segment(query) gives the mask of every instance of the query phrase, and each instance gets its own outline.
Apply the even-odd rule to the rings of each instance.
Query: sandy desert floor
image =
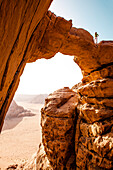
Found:
[[[0,170],[5,170],[5,168],[12,164],[19,163],[23,162],[27,160],[30,160],[33,154],[37,151],[39,143],[41,142],[41,136],[40,117],[40,108],[44,105],[40,104],[33,104],[21,102],[17,102],[18,105],[22,106],[27,109],[31,110],[32,112],[36,114],[36,116],[20,118],[16,118],[6,121],[2,132],[0,136]]]

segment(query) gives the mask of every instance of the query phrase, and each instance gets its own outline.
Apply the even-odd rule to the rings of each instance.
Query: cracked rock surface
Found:
[[[101,66],[95,69],[95,65],[92,71],[83,76],[82,83],[76,85],[72,88],[71,93],[67,92],[71,89],[66,88],[56,91],[52,94],[46,99],[44,108],[42,110],[42,132],[43,144],[48,158],[54,170],[55,169],[84,169],[92,170],[101,169],[113,169],[113,83],[113,76],[112,72],[113,66],[111,54],[112,42],[103,42],[98,45],[99,51],[97,60],[101,61]],[[71,141],[76,146],[69,148],[70,142]],[[70,98],[70,94],[74,94],[75,91],[74,97]],[[102,54],[106,57],[102,60]],[[74,129],[67,133],[68,129]],[[73,110],[73,103],[75,103],[74,109],[74,113]],[[69,122],[70,119],[70,124],[67,124],[67,120]],[[72,103],[68,104],[71,99]],[[71,116],[72,112],[74,116]],[[72,137],[74,133],[76,135]],[[72,164],[68,164],[69,161]],[[73,148],[75,150],[73,153]],[[106,54],[103,53],[106,52]]]
[[[79,114],[77,122],[76,130],[79,133],[75,133],[75,137],[76,159],[76,163],[77,169],[95,169],[93,170],[100,169],[113,169],[113,88],[112,90],[113,86],[112,84],[113,80],[113,76],[112,72],[113,66],[112,57],[113,53],[111,53],[112,46],[112,42],[104,42],[101,48],[98,45],[98,47],[100,51],[97,60],[101,61],[102,66],[95,70],[91,72],[86,76],[83,77],[82,84],[78,88],[74,87],[77,92],[79,96],[79,100],[77,109],[78,109]]]
[[[76,110],[78,101],[77,94],[68,88],[64,88],[56,91],[52,94],[49,95],[45,102],[45,104],[44,108],[42,108],[41,112],[42,118],[41,116],[42,135],[42,139],[45,150],[48,158],[51,164],[54,169],[60,169],[69,168],[70,165],[75,167],[75,158],[73,155],[75,154],[74,150],[74,146],[75,126],[75,122],[77,118],[77,112]]]

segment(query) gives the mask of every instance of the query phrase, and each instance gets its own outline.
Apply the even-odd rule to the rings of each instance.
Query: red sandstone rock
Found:
[[[36,29],[40,21],[46,12],[52,0],[32,0],[34,1],[28,0],[27,1],[21,0],[2,0],[4,1],[0,1],[0,132],[3,125],[4,119],[9,106],[12,100],[19,83],[20,77],[26,64],[26,53],[30,40],[33,35],[34,30]]]
[[[66,95],[65,90],[61,90],[64,91],[60,96],[57,91],[50,95],[46,100],[44,111],[42,108],[42,129],[43,133],[42,134],[44,147],[48,158],[54,170],[55,169],[63,169],[61,168],[65,167],[68,169],[100,169],[102,170],[104,168],[108,169],[112,169],[113,165],[113,127],[112,129],[113,123],[113,113],[112,109],[110,110],[106,107],[109,103],[109,99],[106,98],[101,100],[101,99],[92,98],[90,102],[90,99],[86,97],[82,97],[86,99],[84,100],[80,100],[83,99],[77,96],[77,100],[78,104],[76,102],[78,110],[79,116],[79,117],[77,121],[75,135],[75,153],[70,149],[71,154],[71,158],[70,156],[66,154],[66,145],[61,149],[60,150],[57,148],[61,148],[62,144],[62,140],[67,140],[67,139],[63,137],[65,136],[64,130],[71,127],[72,123],[71,124],[67,124],[67,126],[62,126],[64,125],[60,120],[62,114],[64,118],[64,116],[65,110],[61,111],[61,115],[59,115],[59,107],[58,107],[63,99],[64,97],[65,101],[63,103],[65,107],[68,106],[68,100],[66,102]],[[64,156],[60,165],[58,161],[60,159],[62,151],[67,155],[68,159],[67,158],[65,163],[65,158]],[[85,107],[87,106],[89,110],[89,114],[83,112],[83,107]],[[77,87],[79,93],[80,84],[79,86],[74,87],[73,90],[77,91]],[[68,145],[71,138],[71,132],[68,138],[68,143]],[[70,95],[68,93],[67,99],[68,99]],[[91,106],[93,110],[91,112]],[[111,100],[110,98],[111,102],[112,104],[112,98]],[[90,104],[88,105],[88,100]],[[97,115],[97,113],[98,109],[99,111]],[[75,160],[75,156],[76,158],[76,163]],[[70,106],[71,108],[71,104],[70,102]],[[62,109],[62,105],[61,107],[60,109]],[[58,115],[56,114],[58,111]],[[65,94],[64,96],[63,93]],[[94,103],[93,105],[91,104]],[[75,114],[76,116],[76,111]]]
[[[113,128],[112,130],[113,122],[113,101],[112,86],[113,76],[109,69],[112,69],[112,62],[110,67],[110,64],[109,64],[102,67],[97,71],[97,70],[93,72],[87,76],[83,78],[83,84],[81,84],[81,88],[79,85],[78,88],[78,92],[80,96],[79,99],[78,109],[79,117],[76,127],[75,139],[76,163],[77,169],[93,169],[91,170],[100,169],[112,169],[113,167]],[[77,92],[77,88],[75,88],[76,93]]]
[[[74,164],[75,160],[74,153],[74,129],[75,121],[77,117],[77,113],[75,111],[77,106],[78,100],[77,94],[68,88],[64,88],[56,91],[52,94],[50,94],[46,100],[44,108],[41,110],[42,116],[41,122],[42,128],[42,139],[45,150],[48,158],[54,170],[55,169],[62,169],[66,167],[70,168]]]
[[[87,76],[83,77],[83,80],[82,80],[84,84],[88,83],[92,81],[94,81],[99,79],[108,78],[106,77],[112,78],[113,76],[113,65],[108,66],[110,65],[108,65],[105,67],[100,68],[100,70],[95,70],[97,71],[92,72]]]
[[[113,79],[107,78],[105,79],[99,79],[95,81],[93,81],[90,83],[81,87],[78,89],[78,93],[80,93],[80,95],[89,97],[94,98],[92,97],[101,98],[105,97],[103,98],[113,97],[113,92],[112,94],[113,88]]]

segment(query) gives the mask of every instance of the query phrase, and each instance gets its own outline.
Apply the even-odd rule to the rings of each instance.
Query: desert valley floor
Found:
[[[14,118],[5,122],[2,133],[1,132],[0,139],[0,170],[5,170],[5,168],[12,164],[23,162],[27,160],[30,160],[33,155],[36,152],[41,141],[41,136],[40,117],[40,110],[43,105],[41,104],[37,104],[22,102],[17,102],[18,105],[22,106],[26,109],[31,110],[31,112],[36,114],[35,116],[19,118]]]

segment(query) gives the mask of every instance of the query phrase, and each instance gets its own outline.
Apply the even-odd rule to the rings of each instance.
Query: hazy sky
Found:
[[[80,81],[82,77],[82,75],[78,66],[73,61],[73,57],[71,56],[65,56],[59,53],[53,58],[48,60],[43,59],[39,60],[34,63],[28,64],[26,66],[23,74],[21,77],[21,79],[19,87],[17,91],[17,94],[33,94],[50,93],[56,90],[65,86],[71,87]],[[73,26],[79,28],[83,28],[87,30],[93,35],[94,35],[95,31],[97,31],[99,35],[99,41],[104,40],[113,40],[113,20],[112,22],[113,16],[113,0],[53,0],[53,2],[50,8],[50,10],[56,14],[57,16],[61,16],[68,20],[72,19]]]

